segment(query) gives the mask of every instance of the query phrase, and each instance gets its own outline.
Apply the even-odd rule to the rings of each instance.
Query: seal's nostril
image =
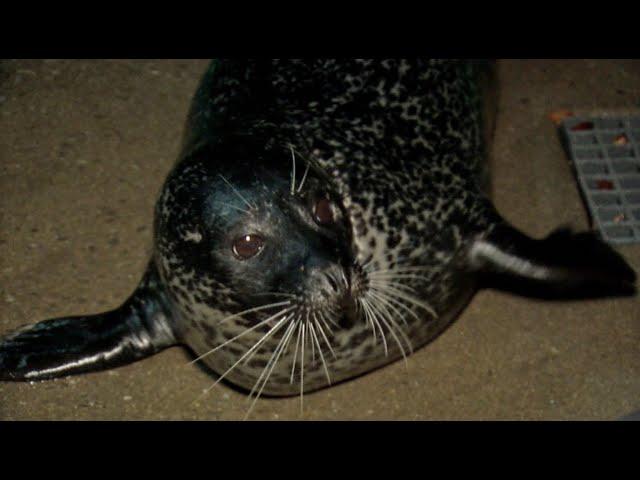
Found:
[[[338,291],[338,286],[335,280],[331,275],[325,274],[325,277],[328,283],[332,289],[336,292]]]

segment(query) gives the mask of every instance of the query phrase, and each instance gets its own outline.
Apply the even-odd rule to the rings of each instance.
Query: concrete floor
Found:
[[[97,312],[116,307],[135,288],[150,253],[152,210],[156,195],[175,158],[188,104],[207,61],[66,61],[4,61],[0,66],[0,333],[48,317]],[[357,379],[305,397],[304,413],[300,416],[298,399],[259,400],[252,419],[612,419],[640,409],[640,298],[575,302],[544,303],[493,291],[481,291],[451,329],[411,357],[406,368],[402,361]],[[572,174],[548,114],[555,109],[640,109],[640,61],[574,60],[509,61],[499,63],[499,77],[502,84],[494,163],[495,203],[504,216],[530,235],[542,236],[561,223],[586,229],[587,218]],[[199,396],[214,380],[203,370],[186,364],[192,357],[184,350],[174,347],[150,359],[115,370],[37,384],[0,384],[0,419],[242,419],[247,407],[246,396],[225,386],[217,387],[205,398]],[[632,266],[640,272],[640,245],[619,248]]]

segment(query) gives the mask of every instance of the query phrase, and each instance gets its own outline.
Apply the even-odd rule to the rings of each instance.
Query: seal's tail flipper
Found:
[[[542,240],[534,240],[504,223],[497,227],[487,236],[474,242],[468,252],[470,265],[474,271],[478,272],[485,286],[498,288],[529,296],[552,299],[585,298],[634,295],[636,291],[636,274],[619,253],[598,238],[594,232],[573,233],[568,229],[558,229]]]
[[[92,316],[72,317],[47,320],[25,328],[0,339],[0,381],[21,381],[42,380],[109,368],[129,363],[150,355],[176,343],[174,336],[168,321],[168,314],[163,299],[153,286],[154,272],[151,268],[136,291],[121,307],[108,312]]]

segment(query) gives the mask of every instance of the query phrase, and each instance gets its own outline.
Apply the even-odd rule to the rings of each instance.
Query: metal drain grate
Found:
[[[620,117],[570,117],[563,120],[560,126],[560,133],[568,154],[573,164],[583,197],[589,209],[592,221],[606,242],[620,244],[640,242],[640,115]]]

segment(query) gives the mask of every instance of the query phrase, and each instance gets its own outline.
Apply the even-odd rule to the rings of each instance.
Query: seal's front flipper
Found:
[[[20,330],[0,339],[0,381],[22,381],[41,380],[104,369],[127,364],[155,353],[176,343],[169,321],[168,313],[162,294],[158,292],[155,283],[155,270],[151,266],[139,287],[121,307],[106,313],[90,316],[61,318],[44,321]]]
[[[633,295],[636,291],[636,274],[619,253],[602,241],[593,232],[573,233],[568,229],[558,229],[542,240],[534,240],[504,223],[495,228],[489,235],[474,242],[468,251],[468,259],[473,271],[479,273],[484,285],[514,292],[522,295],[553,299],[572,298],[586,298]]]

